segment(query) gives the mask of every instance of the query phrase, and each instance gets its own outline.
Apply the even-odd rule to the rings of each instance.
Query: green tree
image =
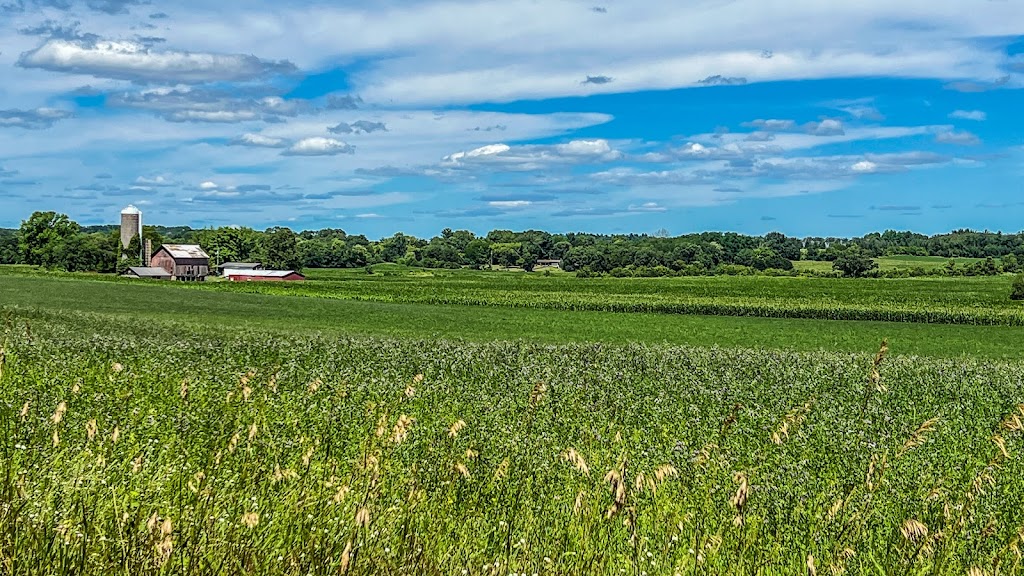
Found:
[[[284,269],[297,270],[301,269],[302,263],[298,247],[298,237],[291,229],[284,227],[275,227],[267,230],[263,235],[261,241],[260,253],[265,269]]]
[[[65,244],[72,240],[79,232],[80,228],[78,224],[69,219],[67,215],[54,212],[36,212],[21,224],[18,234],[18,245],[25,263],[50,268],[63,266],[62,259],[67,259],[69,254],[68,249]]]
[[[1024,271],[1016,276],[1013,282],[1010,296],[1011,300],[1024,300]]]
[[[833,269],[840,272],[845,276],[850,277],[861,277],[878,268],[878,264],[869,256],[865,254],[856,246],[852,246],[840,254],[833,262]]]

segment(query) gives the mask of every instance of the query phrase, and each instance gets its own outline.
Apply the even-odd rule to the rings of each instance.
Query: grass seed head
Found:
[[[249,529],[255,528],[259,524],[260,518],[258,512],[248,512],[243,514],[241,518],[241,522]]]
[[[67,410],[67,406],[65,401],[61,401],[56,408],[53,414],[50,419],[55,424],[59,424],[62,420]]]
[[[355,520],[357,525],[364,528],[368,526],[371,520],[370,513],[367,507],[364,506],[359,508],[356,514]]]
[[[449,427],[448,434],[449,438],[455,438],[467,425],[465,421],[460,419],[458,420]]]
[[[808,554],[806,559],[806,563],[807,571],[809,576],[817,576],[817,570],[814,558],[812,554]]]
[[[908,519],[902,524],[900,531],[904,539],[916,543],[928,536],[928,527],[916,519]]]
[[[531,407],[536,407],[543,399],[548,387],[546,383],[542,381],[538,381],[533,387],[530,394],[529,403]]]
[[[30,407],[30,402],[26,401],[23,405],[19,413],[19,415],[21,422],[25,422],[29,413]]]
[[[562,454],[562,459],[575,467],[582,474],[589,476],[590,470],[583,456],[577,452],[574,448],[571,448]]]
[[[86,435],[88,440],[90,441],[94,440],[98,431],[98,428],[96,419],[92,419],[87,422],[86,427]]]
[[[119,427],[115,426],[111,434],[111,443],[116,444],[120,438],[120,434]]]

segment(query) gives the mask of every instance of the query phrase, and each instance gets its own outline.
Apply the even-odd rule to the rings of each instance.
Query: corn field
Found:
[[[273,336],[115,323],[98,316],[75,328],[8,314],[0,359],[0,572],[7,574],[783,574],[1012,574],[1020,571],[1024,516],[1024,364],[887,357],[885,348],[861,355],[643,346],[563,345]]]

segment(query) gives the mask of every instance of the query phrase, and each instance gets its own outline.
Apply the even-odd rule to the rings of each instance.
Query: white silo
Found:
[[[127,250],[132,240],[136,235],[140,238],[140,247],[142,243],[142,212],[133,205],[129,205],[121,211],[121,220],[120,237],[123,250]]]

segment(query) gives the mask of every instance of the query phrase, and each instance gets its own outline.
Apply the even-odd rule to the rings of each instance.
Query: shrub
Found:
[[[1016,276],[1013,282],[1010,296],[1011,300],[1024,300],[1024,271]]]

